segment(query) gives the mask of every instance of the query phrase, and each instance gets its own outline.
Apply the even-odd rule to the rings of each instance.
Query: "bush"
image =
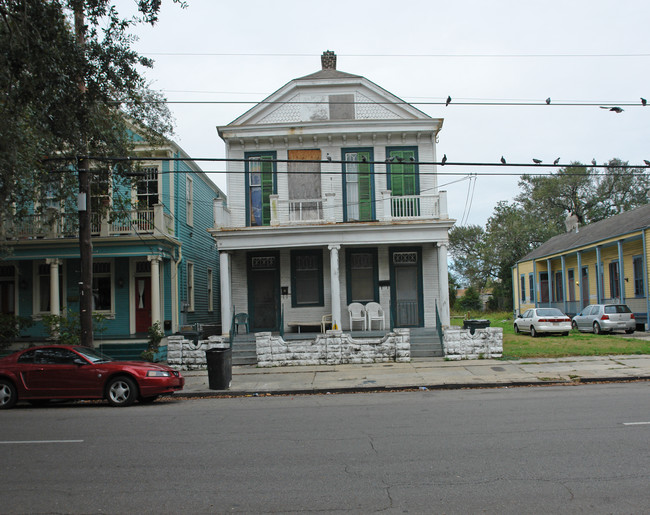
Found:
[[[158,321],[148,328],[148,348],[141,353],[141,358],[147,361],[153,362],[156,353],[162,340],[164,337],[164,333],[161,328]]]
[[[13,341],[20,336],[21,331],[33,325],[33,321],[29,318],[5,314],[0,314],[0,349],[6,348]]]
[[[456,304],[456,308],[462,311],[480,311],[483,307],[478,291],[472,287],[469,287],[461,298],[457,300]]]
[[[81,340],[81,327],[79,313],[68,310],[65,316],[59,315],[43,315],[43,322],[49,335],[49,339],[55,340],[58,344],[67,345],[79,345]],[[104,315],[93,313],[94,333],[101,333],[105,330],[104,321],[106,317]]]

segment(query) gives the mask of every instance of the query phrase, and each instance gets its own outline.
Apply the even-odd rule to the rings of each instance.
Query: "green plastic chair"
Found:
[[[239,327],[240,325],[244,325],[246,329],[246,333],[250,333],[249,324],[249,318],[247,313],[237,313],[235,316],[235,333],[239,335]]]

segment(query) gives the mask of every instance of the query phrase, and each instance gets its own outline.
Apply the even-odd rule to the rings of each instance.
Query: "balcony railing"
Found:
[[[98,213],[91,213],[91,232],[93,236],[112,236],[142,234],[174,234],[174,227],[173,218],[163,213],[163,205],[156,205],[153,209]],[[0,228],[4,237],[10,239],[41,239],[74,237],[78,236],[78,212],[43,215],[39,214],[29,215],[19,219],[2,221]]]

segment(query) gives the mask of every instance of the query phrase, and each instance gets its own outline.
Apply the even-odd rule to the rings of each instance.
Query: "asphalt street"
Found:
[[[112,408],[103,403],[87,402],[37,408],[25,405],[0,413],[2,457],[0,503],[3,513],[277,513],[367,513],[380,511],[391,513],[645,513],[650,503],[650,452],[650,382],[486,389],[422,390],[400,392],[181,399],[167,398],[152,405]]]

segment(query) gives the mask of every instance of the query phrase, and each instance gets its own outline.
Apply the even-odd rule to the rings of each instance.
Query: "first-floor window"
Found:
[[[15,268],[12,264],[7,266],[0,266],[0,314],[15,314]]]
[[[207,284],[208,306],[208,311],[214,311],[213,300],[213,273],[212,269],[207,269]]]
[[[292,251],[291,256],[292,288],[292,307],[324,306],[323,283],[323,275],[322,250],[301,250],[299,251]]]
[[[530,302],[534,302],[535,297],[534,282],[534,276],[533,274],[529,274],[529,296]]]
[[[563,272],[557,271],[554,276],[555,282],[553,292],[555,302],[560,302],[564,301],[563,275]]]
[[[347,259],[348,263],[347,268],[348,292],[348,303],[359,302],[364,303],[372,301],[378,301],[378,283],[377,254],[374,249],[350,249],[347,254]]]
[[[520,282],[521,288],[520,287],[521,296],[521,300],[522,302],[526,302],[526,292],[525,275],[522,274],[520,278]]]
[[[635,256],[633,259],[634,286],[634,293],[635,297],[644,297],[645,293],[643,274],[643,261],[642,256]]]
[[[111,266],[111,262],[95,262],[93,265],[93,279],[92,283],[93,305],[93,310],[98,311],[111,311],[112,307],[112,287]]]
[[[567,271],[567,286],[568,300],[572,302],[575,301],[575,277],[573,268]]]
[[[194,311],[194,263],[188,261],[187,266],[187,293],[188,311]]]

